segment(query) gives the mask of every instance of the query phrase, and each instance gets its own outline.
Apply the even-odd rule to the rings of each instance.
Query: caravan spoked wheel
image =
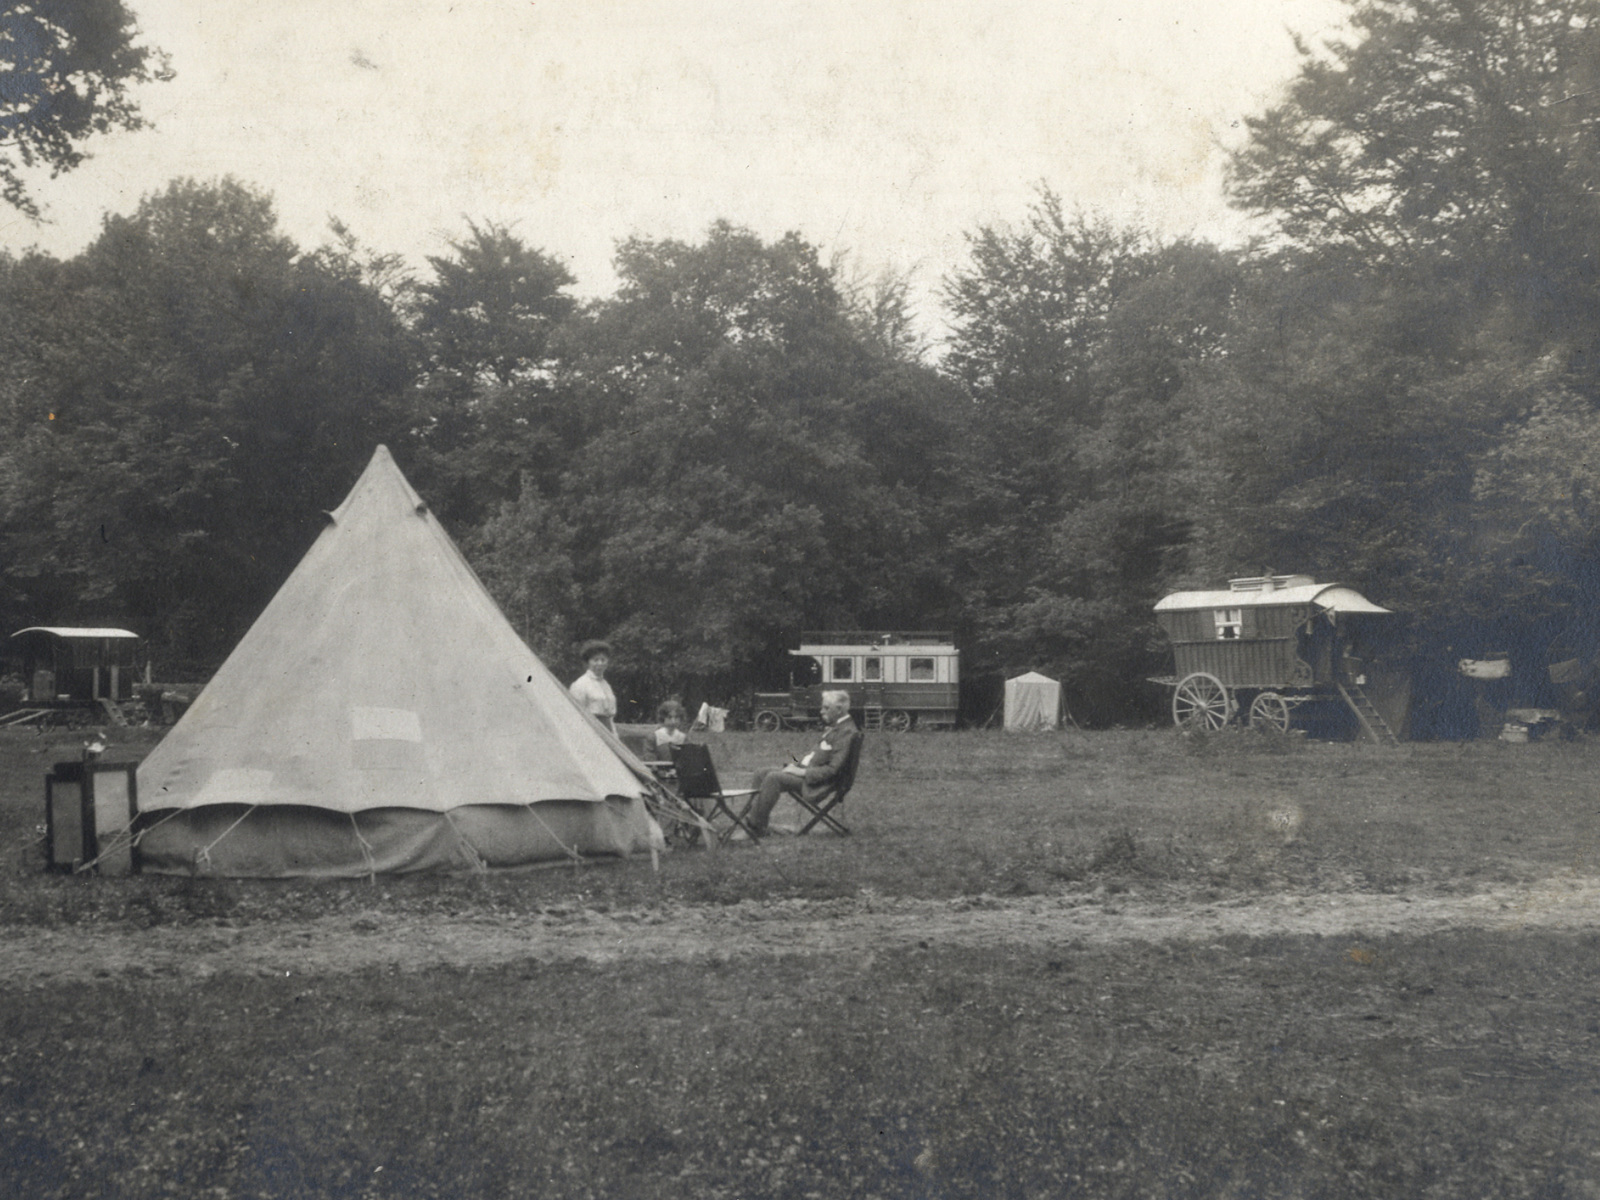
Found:
[[[781,727],[782,721],[778,713],[770,710],[763,710],[756,713],[753,720],[753,726],[755,730],[768,733],[775,732]]]
[[[1291,707],[1284,697],[1274,692],[1264,692],[1255,697],[1251,705],[1249,715],[1250,728],[1286,734],[1290,730],[1292,719]]]
[[[1192,730],[1217,730],[1226,725],[1233,715],[1234,707],[1228,691],[1214,675],[1198,671],[1180,681],[1174,693],[1172,705],[1175,724],[1181,728]]]
[[[888,710],[882,714],[882,729],[887,732],[899,733],[908,731],[911,727],[912,721],[911,715],[904,710]]]

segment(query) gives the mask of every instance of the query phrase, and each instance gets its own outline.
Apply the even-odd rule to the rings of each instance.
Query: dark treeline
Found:
[[[618,246],[616,293],[581,304],[563,267],[515,229],[477,222],[418,275],[336,230],[328,245],[308,252],[279,232],[269,199],[241,183],[178,181],[105,227],[78,257],[0,257],[0,622],[118,621],[147,636],[158,664],[220,662],[304,551],[379,442],[386,442],[533,647],[558,669],[576,673],[572,647],[591,635],[616,641],[628,692],[645,701],[674,690],[715,700],[780,679],[801,628],[953,628],[969,676],[1034,667],[1062,676],[1080,721],[1135,720],[1161,695],[1138,682],[1163,664],[1150,607],[1166,591],[1249,574],[1303,572],[1347,582],[1408,615],[1412,647],[1435,657],[1594,639],[1588,628],[1600,564],[1600,31],[1600,0],[1368,0],[1352,4],[1348,41],[1310,49],[1280,105],[1250,120],[1228,184],[1234,203],[1265,218],[1271,235],[1243,249],[1165,241],[1073,211],[1046,187],[1013,222],[970,232],[968,260],[944,282],[948,342],[933,354],[920,343],[901,281],[856,285],[797,235],[770,242],[721,222],[695,243],[632,237]]]

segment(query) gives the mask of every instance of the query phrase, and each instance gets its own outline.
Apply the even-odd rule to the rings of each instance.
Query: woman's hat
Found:
[[[587,662],[597,654],[604,654],[609,657],[612,653],[612,648],[610,644],[602,640],[592,640],[584,643],[580,649],[580,656],[583,661]]]

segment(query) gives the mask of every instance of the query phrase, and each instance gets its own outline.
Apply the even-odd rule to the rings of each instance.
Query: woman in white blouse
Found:
[[[614,733],[617,704],[614,692],[605,679],[605,673],[609,664],[611,648],[607,642],[595,640],[585,643],[581,648],[580,653],[586,664],[588,670],[570,685],[569,692],[579,705]]]

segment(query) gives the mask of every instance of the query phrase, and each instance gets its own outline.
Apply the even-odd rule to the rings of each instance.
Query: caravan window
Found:
[[[935,680],[935,667],[933,658],[911,657],[908,662],[909,680],[916,682],[931,682]]]
[[[863,681],[881,681],[882,677],[881,665],[883,661],[879,658],[869,657],[864,660]]]
[[[832,661],[832,680],[836,682],[851,681],[853,677],[853,659],[848,657],[835,657]]]
[[[1217,638],[1225,640],[1236,640],[1242,636],[1242,608],[1214,610],[1214,616]]]

